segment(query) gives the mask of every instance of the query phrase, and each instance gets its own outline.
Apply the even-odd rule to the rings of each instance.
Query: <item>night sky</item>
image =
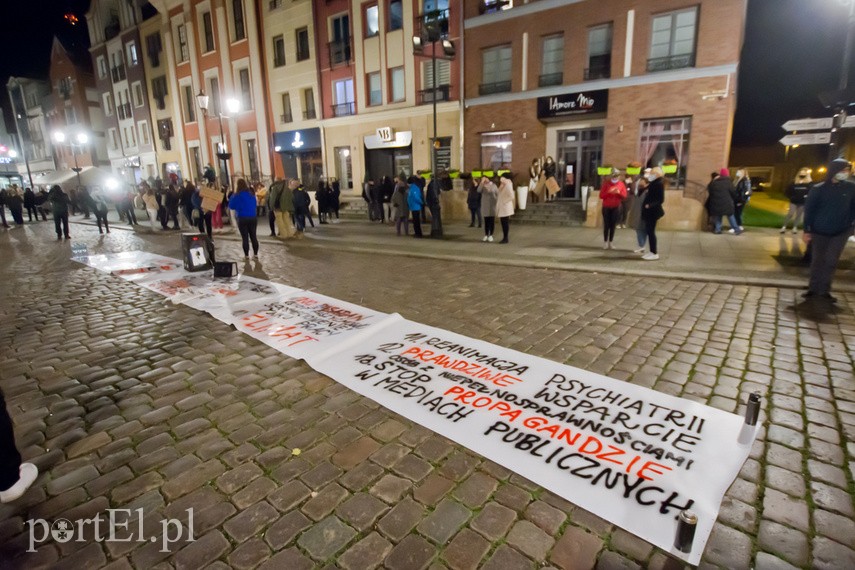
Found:
[[[839,81],[848,11],[838,0],[749,0],[747,24],[738,88],[738,102],[733,146],[761,145],[774,143],[785,134],[780,125],[788,119],[831,115],[817,101],[818,92],[836,89]],[[10,119],[5,83],[10,75],[47,77],[52,36],[60,35],[71,50],[75,47],[87,56],[88,40],[85,17],[90,0],[4,0],[3,19],[8,24],[0,35],[0,80],[3,86],[0,104]],[[77,15],[80,23],[71,27],[62,17],[69,11]],[[855,57],[853,59],[850,84],[855,86]]]

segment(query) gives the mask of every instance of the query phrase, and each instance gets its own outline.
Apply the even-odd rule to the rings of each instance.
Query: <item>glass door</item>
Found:
[[[575,200],[580,200],[583,196],[582,188],[596,189],[598,182],[597,167],[601,164],[602,156],[603,128],[561,131],[558,134],[558,178],[561,185],[560,198]]]

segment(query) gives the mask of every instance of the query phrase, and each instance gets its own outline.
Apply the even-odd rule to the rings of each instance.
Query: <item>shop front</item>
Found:
[[[410,176],[413,172],[413,150],[412,146],[413,136],[412,131],[395,131],[390,127],[377,128],[375,133],[363,137],[366,171],[366,178],[376,181],[385,176],[392,178],[402,173],[406,176]]]
[[[582,92],[572,92],[555,96],[540,97],[537,101],[537,118],[547,126],[547,156],[554,158],[556,180],[559,184],[559,197],[572,200],[583,200],[587,194],[599,184],[597,168],[603,164],[603,155],[606,119],[608,107],[608,89]]]
[[[322,151],[322,141],[320,128],[307,128],[307,129],[278,132],[273,134],[275,152],[279,155],[285,174],[285,178],[300,178],[306,188],[313,191],[317,189],[320,178],[324,175]]]

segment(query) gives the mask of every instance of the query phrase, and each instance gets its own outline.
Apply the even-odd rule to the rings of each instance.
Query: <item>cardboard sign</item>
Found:
[[[215,282],[210,276],[186,272],[177,261],[139,252],[89,257],[80,261],[103,271],[120,271],[118,275],[178,302],[202,310],[291,357],[304,359],[316,370],[384,406],[496,462],[676,556],[696,565],[700,560],[725,493],[747,458],[757,431],[741,417],[705,405],[411,321],[315,293],[247,277]],[[688,553],[674,547],[679,513],[690,509],[697,517],[696,535]]]

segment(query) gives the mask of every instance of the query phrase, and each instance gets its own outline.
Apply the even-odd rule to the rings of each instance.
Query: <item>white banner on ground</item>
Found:
[[[176,260],[137,252],[137,255],[95,256],[81,261],[210,314],[291,357],[304,359],[315,369],[384,406],[476,452],[688,562],[698,564],[718,514],[722,498],[748,456],[757,430],[745,425],[743,418],[711,407],[411,321],[310,292],[249,277],[215,280],[207,273],[187,273]],[[689,552],[681,552],[674,546],[680,512],[686,508],[697,515],[697,530]]]

